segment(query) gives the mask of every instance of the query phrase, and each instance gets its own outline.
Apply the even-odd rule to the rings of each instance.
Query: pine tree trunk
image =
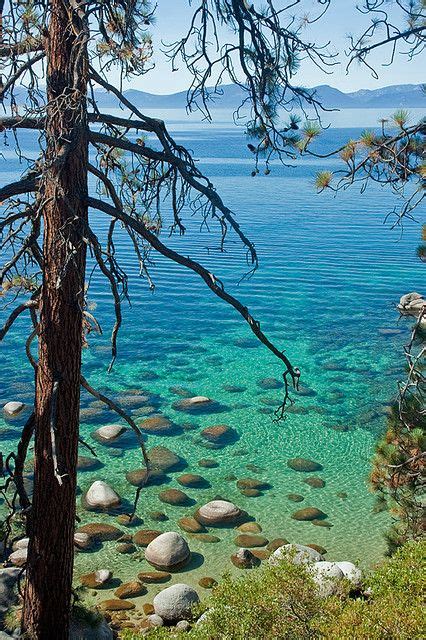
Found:
[[[82,240],[87,219],[87,160],[88,156],[86,105],[87,60],[85,44],[78,55],[79,41],[77,35],[83,24],[74,14],[72,25],[68,0],[50,0],[51,15],[48,36],[47,68],[46,171],[39,198],[44,228],[43,251],[44,259],[42,301],[39,329],[39,357],[36,378],[34,489],[32,510],[28,525],[30,535],[22,627],[27,637],[39,640],[67,640],[69,632],[70,610],[74,550],[73,539],[75,523],[76,471],[78,448],[82,330],[82,313],[86,251]]]

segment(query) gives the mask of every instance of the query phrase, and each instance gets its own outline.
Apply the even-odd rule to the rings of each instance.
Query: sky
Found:
[[[332,75],[323,74],[311,64],[303,63],[296,77],[297,84],[308,87],[324,84],[328,84],[345,92],[355,91],[361,89],[371,89],[394,84],[420,83],[425,82],[426,57],[424,53],[410,61],[406,56],[398,55],[391,66],[383,66],[383,62],[389,61],[390,49],[380,49],[370,57],[380,77],[376,80],[367,69],[355,62],[351,67],[349,73],[345,73],[347,60],[344,53],[348,45],[348,33],[361,34],[369,24],[369,18],[356,10],[356,0],[332,0],[331,7],[320,21],[306,29],[304,37],[319,45],[331,41],[331,50],[339,54],[340,64],[334,67]],[[180,39],[186,32],[193,12],[201,0],[157,0],[156,23],[151,29],[155,52],[154,57],[155,69],[139,78],[134,78],[128,86],[160,95],[186,90],[188,86],[189,76],[182,63],[178,72],[172,73],[170,63],[161,52],[162,43],[170,43]],[[306,8],[313,16],[318,9],[318,0],[301,0],[302,15]],[[275,6],[279,8],[289,3],[284,0],[275,0]],[[223,32],[222,37],[230,37],[227,33]],[[297,7],[292,12],[300,11]]]

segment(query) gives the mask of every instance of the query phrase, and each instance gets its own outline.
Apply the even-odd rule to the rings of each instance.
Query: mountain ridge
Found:
[[[420,84],[399,84],[386,86],[376,89],[363,89],[352,92],[345,93],[329,85],[319,85],[311,89],[316,91],[316,97],[325,108],[387,108],[391,107],[398,108],[413,108],[426,106],[426,95],[422,92]],[[186,91],[169,94],[155,94],[135,89],[124,90],[124,95],[130,100],[147,108],[186,108]],[[220,108],[238,108],[244,91],[236,85],[230,84],[221,86],[221,94],[213,96],[210,102],[211,109]],[[117,101],[114,96],[99,89],[97,96],[100,106],[113,107],[117,105]]]

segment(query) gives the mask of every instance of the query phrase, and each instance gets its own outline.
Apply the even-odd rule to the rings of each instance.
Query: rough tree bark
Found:
[[[47,90],[48,106],[46,128],[46,160],[48,167],[38,202],[41,209],[44,230],[43,249],[44,263],[42,303],[39,328],[39,357],[36,378],[34,490],[32,511],[28,524],[30,535],[23,620],[23,631],[27,637],[39,640],[68,638],[73,566],[73,538],[75,521],[76,469],[78,449],[81,351],[82,347],[82,320],[86,250],[82,238],[87,220],[87,175],[88,145],[86,132],[86,105],[87,59],[83,25],[74,15],[71,20],[70,2],[60,0],[52,0],[47,43]]]

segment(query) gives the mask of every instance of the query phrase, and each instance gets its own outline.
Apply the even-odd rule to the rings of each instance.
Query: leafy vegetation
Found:
[[[304,567],[285,562],[276,567],[268,566],[253,570],[236,581],[227,576],[214,590],[210,600],[204,608],[209,611],[202,623],[195,624],[189,633],[181,633],[174,629],[160,628],[152,631],[149,637],[158,640],[184,637],[190,640],[269,640],[292,639],[296,640],[323,638],[330,640],[415,640],[423,637],[424,621],[422,606],[426,590],[425,568],[426,546],[425,541],[408,543],[365,580],[364,592],[351,593],[347,584],[340,595],[321,599],[317,594],[311,577]],[[141,636],[133,631],[125,630],[122,635],[123,640],[138,640]]]

